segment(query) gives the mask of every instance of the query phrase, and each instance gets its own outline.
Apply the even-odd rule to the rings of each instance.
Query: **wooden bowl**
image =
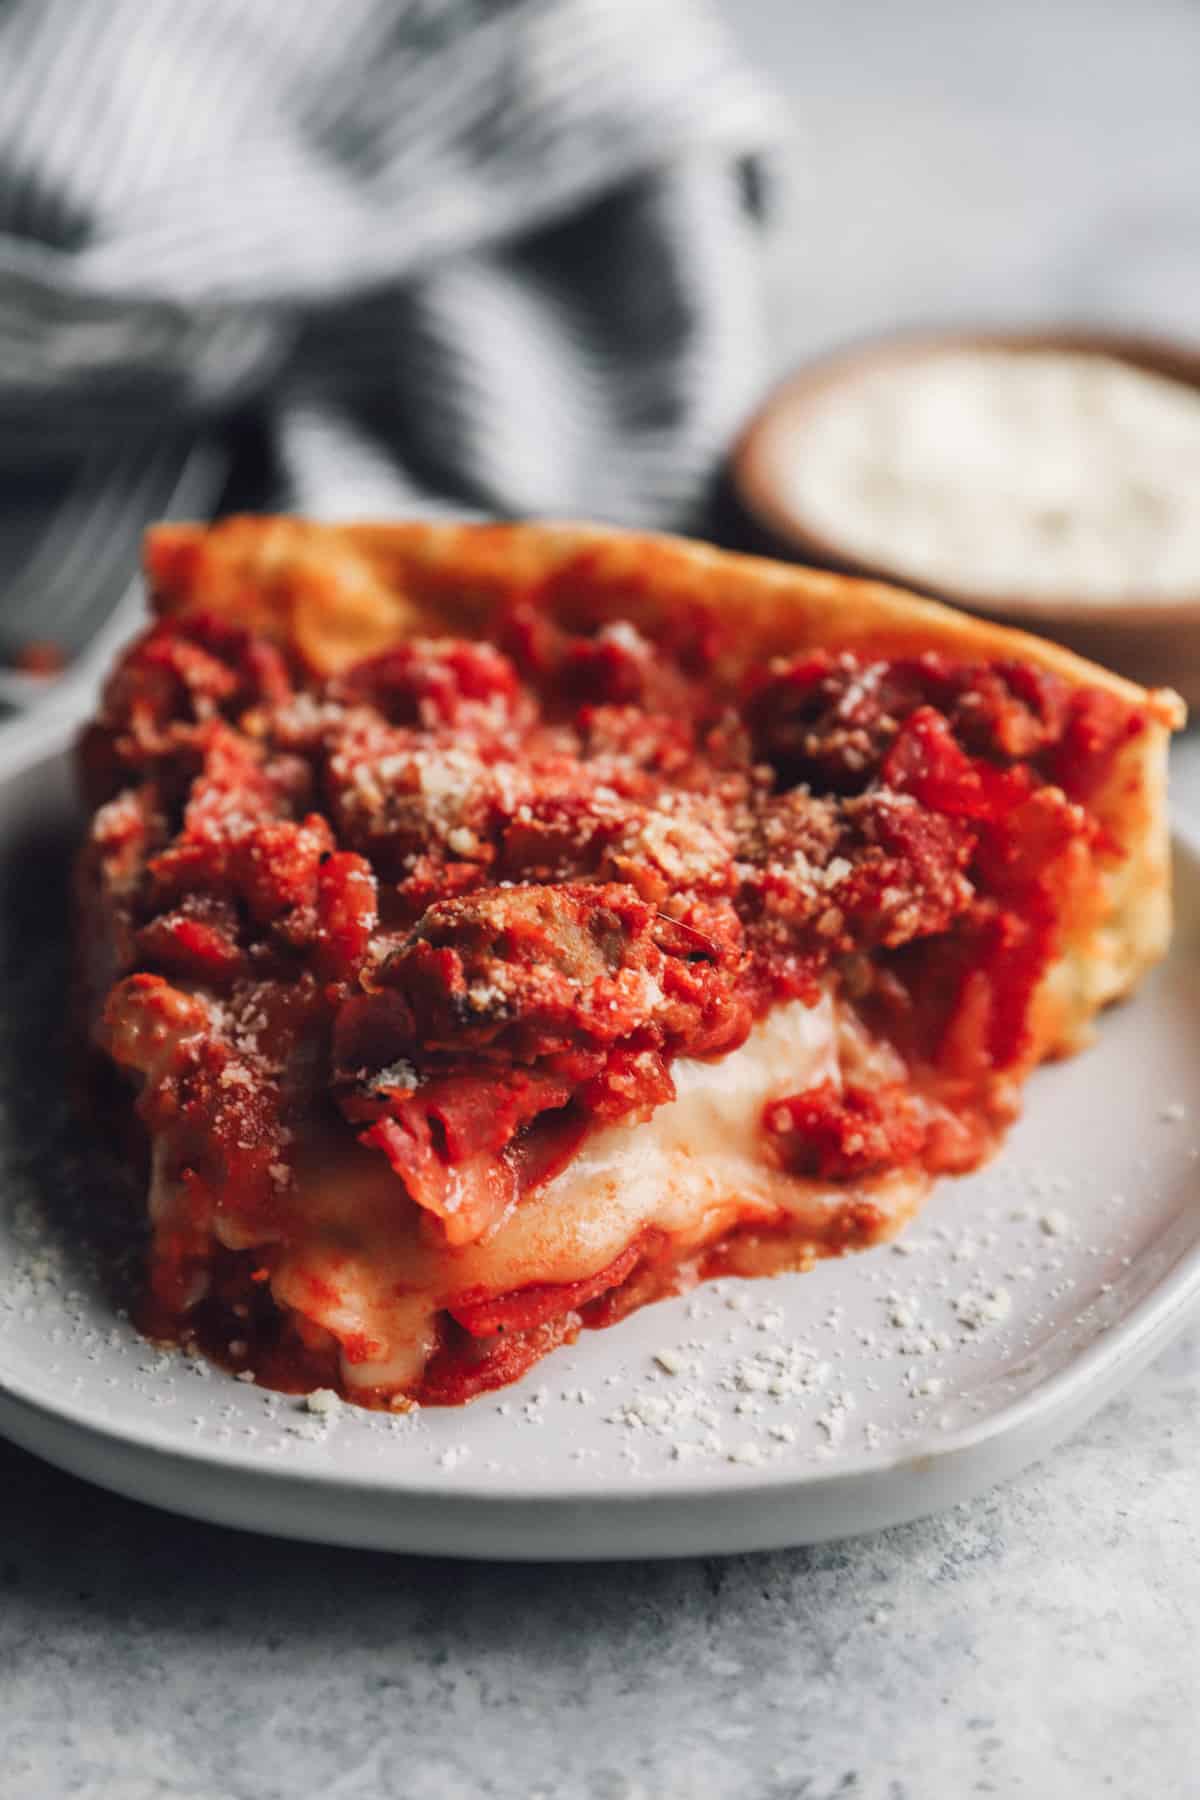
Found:
[[[816,528],[789,499],[784,468],[797,438],[808,429],[815,404],[837,384],[849,383],[883,364],[918,361],[951,350],[1055,351],[1102,355],[1182,383],[1200,392],[1200,347],[1132,333],[1066,328],[1025,332],[947,331],[908,334],[853,347],[805,366],[776,389],[742,434],[731,459],[731,482],[739,502],[773,551],[824,567],[920,589],[962,607],[1049,636],[1148,685],[1169,685],[1200,706],[1200,584],[1195,595],[1098,598],[1094,595],[984,592],[934,585],[903,567],[864,561]]]

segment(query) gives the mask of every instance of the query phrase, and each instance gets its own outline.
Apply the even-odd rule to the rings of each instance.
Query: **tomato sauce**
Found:
[[[1121,746],[1146,725],[1137,708],[1019,664],[813,654],[770,662],[730,693],[712,679],[710,636],[654,644],[626,623],[572,635],[532,605],[514,607],[496,642],[416,640],[319,682],[269,643],[219,619],[193,613],[154,625],[120,662],[80,753],[94,818],[80,873],[100,1045],[143,1079],[138,1112],[165,1154],[175,1204],[156,1245],[156,1319],[187,1320],[215,1343],[249,1328],[281,1386],[289,1353],[306,1374],[328,1359],[273,1323],[269,1258],[217,1255],[200,1310],[190,1297],[212,1253],[213,1219],[286,1240],[296,1140],[313,1126],[352,1135],[395,1170],[398,1197],[451,1245],[474,1242],[563,1166],[592,1128],[647,1116],[673,1097],[675,1059],[728,1055],[772,1006],[834,990],[903,1060],[911,1079],[879,1090],[827,1083],[771,1102],[763,1118],[764,1154],[795,1176],[845,1184],[895,1167],[964,1167],[986,1144],[946,1126],[950,1101],[986,1116],[998,1080],[1022,1073],[1032,1056],[1031,1001],[1076,909],[1085,907],[1104,833],[1087,806]],[[452,1400],[509,1378],[640,1278],[654,1258],[642,1244],[587,1281],[461,1299],[446,1317],[422,1392]]]

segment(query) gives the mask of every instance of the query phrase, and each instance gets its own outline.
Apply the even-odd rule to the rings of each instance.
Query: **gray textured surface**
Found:
[[[419,1563],[252,1540],[159,1515],[93,1491],[0,1444],[0,1793],[4,1800],[158,1800],[376,1799],[692,1800],[731,1796],[768,1800],[962,1800],[969,1795],[1176,1797],[1200,1792],[1200,1334],[1192,1333],[1044,1468],[948,1517],[837,1547],[731,1561],[569,1571]],[[880,5],[726,0],[751,48],[765,51],[798,109],[786,235],[776,260],[776,338],[780,363],[824,342],[903,319],[1089,313],[1191,325],[1200,284],[1200,120],[1195,103],[1200,11],[1175,0],[1129,5]],[[1200,805],[1200,745],[1182,754],[1183,799]]]
[[[8,1450],[0,1450],[0,1736],[5,1800],[51,1800],[76,1792],[112,1800],[293,1800],[293,1796],[411,1800],[698,1800],[715,1795],[769,1800],[965,1800],[972,1795],[1171,1797],[1193,1794],[1199,1759],[1196,1488],[1200,1341],[1179,1345],[1047,1467],[953,1515],[838,1546],[722,1562],[532,1569],[417,1562],[256,1540],[159,1516],[95,1493]]]

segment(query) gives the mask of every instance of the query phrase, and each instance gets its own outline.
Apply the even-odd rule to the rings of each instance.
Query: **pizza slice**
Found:
[[[333,1386],[364,1404],[455,1403],[510,1381],[558,1344],[710,1276],[796,1270],[897,1233],[937,1175],[972,1169],[997,1145],[1035,1063],[1084,1042],[1094,1015],[1162,954],[1170,930],[1164,748],[1182,709],[1052,646],[892,590],[671,540],[565,525],[323,527],[285,518],[155,529],[146,550],[155,621],[117,665],[80,752],[91,823],[78,874],[82,993],[93,1046],[126,1077],[145,1157],[151,1235],[145,1329],[200,1345],[271,1386]]]

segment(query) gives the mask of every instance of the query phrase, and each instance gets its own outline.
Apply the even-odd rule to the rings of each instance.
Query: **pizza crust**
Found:
[[[295,519],[245,517],[219,525],[161,525],[147,536],[147,564],[158,610],[168,615],[202,605],[285,642],[317,672],[326,675],[413,635],[486,636],[503,607],[527,594],[563,625],[579,627],[625,618],[652,635],[675,622],[736,621],[736,631],[724,633],[713,679],[734,685],[753,663],[818,648],[891,656],[935,650],[965,660],[1020,659],[1074,686],[1093,686],[1145,710],[1147,726],[1121,753],[1093,804],[1113,847],[1104,864],[1101,914],[1069,941],[1043,984],[1034,1018],[1038,1055],[1062,1054],[1084,1042],[1096,1010],[1125,993],[1166,950],[1171,926],[1169,835],[1166,806],[1166,750],[1170,733],[1184,722],[1183,702],[1170,690],[1147,691],[1057,645],[889,586],[729,552],[680,538],[630,533],[587,523],[459,524],[416,522],[325,525]]]

